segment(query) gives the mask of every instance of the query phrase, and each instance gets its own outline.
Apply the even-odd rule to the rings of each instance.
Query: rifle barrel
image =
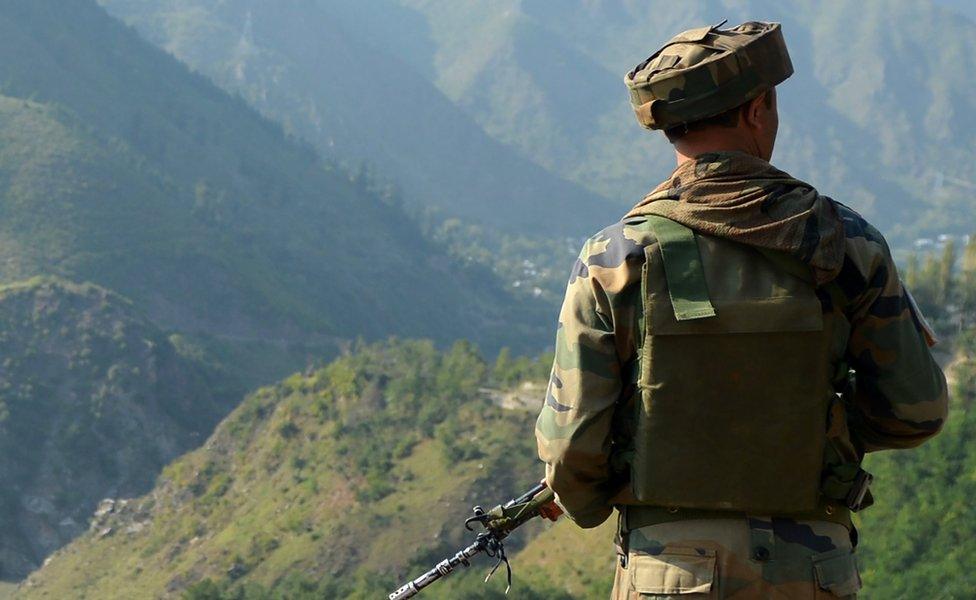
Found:
[[[467,560],[485,550],[485,543],[480,537],[477,541],[458,552],[453,556],[442,561],[422,575],[402,586],[388,596],[389,600],[404,600],[416,596],[423,589],[434,582],[450,574],[460,565],[464,567],[470,566]]]
[[[554,495],[542,481],[520,496],[494,508],[486,513],[479,505],[474,508],[474,516],[465,521],[465,527],[470,529],[469,524],[478,523],[485,528],[477,537],[475,542],[440,563],[419,577],[407,583],[388,595],[389,600],[404,600],[416,596],[422,589],[453,572],[459,566],[470,567],[469,559],[483,552],[499,560],[488,576],[492,575],[501,563],[505,563],[507,572],[509,588],[511,584],[511,568],[505,555],[503,541],[512,531],[531,519],[540,515],[542,507],[553,501]]]

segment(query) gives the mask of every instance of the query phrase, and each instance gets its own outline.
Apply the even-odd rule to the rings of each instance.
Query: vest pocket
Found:
[[[818,554],[811,557],[813,563],[817,586],[821,589],[841,598],[851,597],[861,589],[861,580],[857,568],[855,557],[852,550],[847,547]]]
[[[713,588],[716,565],[716,554],[714,550],[695,548],[677,548],[669,546],[665,551],[655,555],[639,553],[630,554],[628,569],[631,573],[631,585],[634,591],[643,595],[675,595],[708,594]]]

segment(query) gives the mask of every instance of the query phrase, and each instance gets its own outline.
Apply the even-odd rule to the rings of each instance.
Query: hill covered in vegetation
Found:
[[[145,41],[91,1],[42,1],[10,4],[0,15],[0,95],[0,280],[11,281],[48,273],[101,285],[127,295],[157,323],[170,329],[236,338],[316,340],[397,334],[449,340],[464,336],[491,346],[544,343],[529,302],[514,303],[487,271],[462,266],[424,238],[416,225],[369,181],[323,161],[313,149],[287,137],[278,126]]]
[[[151,3],[134,0],[101,0],[102,4],[159,45],[235,92],[297,134],[338,155],[391,165],[405,188],[414,189],[417,177],[438,174],[422,183],[432,205],[450,205],[448,215],[482,224],[487,205],[500,209],[488,221],[510,232],[534,222],[545,195],[562,201],[559,219],[543,225],[552,232],[569,223],[579,223],[586,234],[614,220],[670,172],[674,158],[662,136],[647,134],[635,124],[621,79],[626,72],[676,32],[710,23],[762,20],[782,22],[797,73],[780,88],[781,128],[776,163],[863,213],[905,249],[916,237],[967,233],[976,226],[970,193],[976,184],[973,84],[957,74],[972,69],[976,22],[959,14],[961,3],[944,0],[851,3],[753,0],[732,5],[705,1],[625,3],[613,1],[510,0],[457,3],[449,0],[389,0],[286,2],[271,9],[250,1],[169,0]],[[571,180],[608,200],[594,212],[581,213],[557,178]],[[488,173],[496,180],[474,186],[490,195],[484,200],[475,191],[454,202],[449,181],[480,181]],[[514,167],[511,148],[549,172],[551,179]],[[374,75],[379,72],[401,92],[389,111]],[[484,133],[502,144],[492,151],[481,139]],[[376,119],[378,112],[390,112],[390,119]]]
[[[598,220],[607,203],[596,194],[551,173],[490,136],[404,57],[404,48],[375,44],[372,35],[425,28],[420,15],[390,3],[364,2],[280,2],[165,0],[151,3],[126,0],[100,0],[110,12],[136,27],[144,36],[285,126],[286,130],[314,144],[325,155],[353,167],[366,164],[384,181],[395,184],[410,207],[419,210],[437,209],[438,214],[484,225],[508,233],[581,236]],[[419,35],[411,40],[420,53],[430,42]]]
[[[372,598],[466,540],[462,522],[473,504],[499,501],[539,478],[541,466],[533,459],[532,410],[504,410],[495,404],[500,394],[481,389],[500,382],[541,379],[548,366],[541,362],[501,360],[497,368],[490,367],[464,342],[441,354],[428,342],[389,342],[361,348],[314,373],[294,376],[254,393],[223,422],[204,446],[166,467],[152,493],[133,500],[98,518],[92,532],[59,552],[21,588],[25,597],[125,598],[200,593],[214,587],[246,585],[271,590],[308,588],[323,597]]]
[[[150,489],[159,470],[176,457],[201,443],[237,400],[243,387],[228,385],[229,379],[195,356],[188,354],[142,315],[130,302],[102,288],[47,278],[0,286],[0,482],[0,580],[18,580],[37,567],[48,554],[88,528],[88,519],[104,496],[134,496]]]
[[[400,189],[407,206],[422,213],[427,236],[448,247],[455,258],[493,272],[518,298],[543,299],[554,312],[580,239],[615,220],[673,169],[673,155],[663,136],[650,134],[636,126],[621,79],[624,73],[677,31],[703,24],[757,19],[782,21],[797,73],[780,88],[781,128],[774,163],[862,213],[888,236],[897,255],[903,259],[917,238],[963,235],[976,228],[972,198],[976,183],[976,129],[971,118],[976,91],[970,79],[958,77],[976,57],[975,23],[958,12],[962,3],[946,0],[851,3],[753,0],[737,4],[706,2],[648,2],[516,0],[457,2],[437,0],[322,0],[269,4],[240,0],[216,3],[205,0],[99,0],[103,6],[157,44],[337,160],[352,164],[364,161]],[[385,88],[399,91],[393,105],[378,86],[376,74],[382,72]],[[579,186],[603,199],[580,201]],[[939,43],[919,45],[920,39],[940,39]]]

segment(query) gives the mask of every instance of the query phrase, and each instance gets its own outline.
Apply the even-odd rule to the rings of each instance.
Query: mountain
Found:
[[[111,510],[95,516],[91,532],[52,556],[48,564],[20,587],[22,597],[93,598],[176,597],[208,580],[265,587],[309,585],[320,597],[373,598],[454,549],[468,537],[462,525],[473,504],[499,501],[536,481],[541,467],[532,456],[534,403],[542,389],[534,386],[521,394],[532,399],[532,408],[501,409],[496,403],[506,398],[520,400],[520,394],[484,389],[503,380],[541,379],[548,365],[543,362],[504,361],[494,370],[463,342],[441,354],[428,342],[392,342],[363,347],[316,372],[295,376],[253,393],[224,421],[202,447],[165,468],[154,491],[138,499],[116,501]],[[430,597],[449,598],[450,585]]]
[[[255,1],[167,0],[152,3],[135,0],[100,0],[103,6],[161,47],[282,124],[287,131],[308,140],[326,155],[350,165],[365,164],[380,171],[383,179],[398,186],[408,204],[416,209],[436,208],[441,215],[483,224],[504,232],[546,236],[583,234],[608,208],[604,199],[547,171],[491,137],[402,57],[404,48],[374,44],[377,31],[416,30],[425,28],[421,17],[390,2],[314,2],[291,0],[272,3]],[[406,42],[426,53],[427,40],[419,35]],[[493,102],[486,95],[474,102]]]
[[[376,191],[376,183],[321,160],[314,150],[285,135],[278,126],[153,46],[88,0],[5,2],[0,13],[0,93],[0,280],[13,281],[45,273],[96,283],[129,297],[163,328],[233,339],[299,340],[334,344],[342,338],[396,334],[447,340],[466,336],[490,346],[546,343],[531,299],[516,304],[487,271],[460,265],[427,240],[391,197]]]
[[[781,134],[773,162],[861,212],[884,232],[901,261],[917,239],[969,235],[976,227],[971,197],[976,185],[973,82],[957,74],[973,67],[976,22],[960,15],[958,3],[942,0],[853,3],[751,0],[744,3],[689,1],[677,6],[664,2],[516,0],[453,2],[442,0],[290,0],[273,5],[249,0],[99,1],[143,35],[338,160],[383,169],[400,188],[411,212],[434,210],[426,218],[428,234],[448,246],[456,259],[494,273],[518,297],[543,300],[555,312],[579,239],[615,220],[673,169],[673,152],[662,136],[637,127],[621,80],[624,73],[677,31],[707,23],[761,19],[782,21],[797,73],[781,87]],[[398,93],[395,111],[375,84],[379,74]],[[567,180],[603,199],[576,202],[580,191],[562,191]],[[918,39],[939,39],[939,44],[919,44]],[[538,203],[545,196],[561,204]]]
[[[443,343],[466,336],[493,350],[503,345],[541,348],[549,339],[537,302],[513,299],[490,272],[452,260],[444,247],[429,241],[392,196],[366,177],[352,175],[282,132],[281,128],[138,36],[90,0],[0,2],[0,274],[0,482],[0,580],[16,580],[40,564],[49,553],[86,529],[86,519],[104,496],[136,496],[149,489],[164,464],[201,443],[248,389],[323,360],[357,337],[377,339],[393,334],[431,338]]]
[[[413,27],[414,19],[402,19],[404,32],[398,37],[381,33],[373,41],[401,49],[407,59],[496,138],[519,149],[540,164],[628,207],[670,172],[674,159],[662,136],[647,134],[635,124],[622,81],[623,74],[675,33],[700,25],[760,19],[782,22],[797,73],[781,87],[781,131],[774,162],[862,212],[903,248],[917,236],[941,233],[964,235],[976,228],[976,215],[971,198],[976,185],[976,123],[970,117],[976,107],[976,89],[971,79],[958,76],[976,67],[976,23],[928,2],[769,2],[661,2],[522,0],[458,3],[442,0],[399,0],[399,4],[425,17],[422,26]],[[408,35],[427,40],[426,45],[401,43]]]
[[[238,398],[243,388],[228,385],[226,377],[195,356],[185,354],[182,347],[146,319],[129,301],[101,288],[46,277],[0,286],[0,442],[0,533],[0,579],[17,581],[39,566],[48,554],[87,529],[87,519],[104,496],[135,496],[150,490],[158,470],[180,454],[200,444]]]

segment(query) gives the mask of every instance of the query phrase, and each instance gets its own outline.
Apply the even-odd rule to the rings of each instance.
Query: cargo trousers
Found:
[[[789,600],[854,599],[861,586],[850,531],[844,525],[823,521],[802,521],[785,518],[748,516],[740,518],[703,519],[669,522],[645,526],[623,533],[623,544],[616,571],[612,600],[670,599]]]

